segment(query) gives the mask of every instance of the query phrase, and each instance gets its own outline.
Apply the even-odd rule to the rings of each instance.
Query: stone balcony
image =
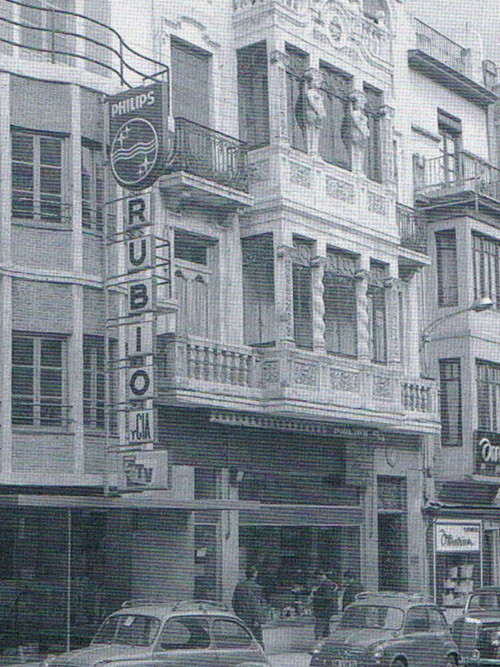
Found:
[[[400,370],[381,365],[316,353],[291,346],[276,347],[258,350],[245,346],[227,346],[205,340],[188,338],[167,334],[160,337],[158,353],[158,390],[160,403],[176,403],[232,409],[259,410],[276,416],[290,414],[303,418],[356,421],[360,420],[384,427],[411,429],[426,423],[430,430],[436,430],[439,418],[436,382],[403,377]]]

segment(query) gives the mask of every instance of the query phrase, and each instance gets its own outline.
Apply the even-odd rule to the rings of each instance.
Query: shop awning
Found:
[[[0,495],[0,507],[59,508],[105,510],[125,510],[158,509],[188,511],[256,510],[260,507],[260,502],[226,499],[188,499],[184,500],[174,499],[158,492],[146,492],[115,497],[101,496],[89,496],[38,494],[11,494]]]
[[[358,526],[363,524],[364,520],[363,509],[359,506],[321,506],[299,505],[272,505],[263,504],[256,510],[245,510],[240,513],[240,525],[294,526]]]

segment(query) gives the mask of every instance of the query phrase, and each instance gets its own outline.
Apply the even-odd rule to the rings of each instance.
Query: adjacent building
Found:
[[[495,312],[472,313],[497,301],[495,66],[410,17],[399,0],[222,0],[212,3],[137,2],[124,13],[122,3],[44,2],[37,8],[12,0],[2,0],[0,19],[0,304],[1,516],[0,595],[17,602],[3,646],[36,646],[40,652],[84,641],[104,613],[132,597],[186,597],[230,599],[237,580],[248,564],[257,564],[277,624],[307,611],[307,586],[316,567],[327,567],[335,580],[349,567],[366,588],[426,591],[451,604],[468,581],[497,581],[498,532],[493,501],[497,488]],[[151,86],[161,86],[166,154],[157,179],[139,192],[116,185],[118,150],[110,133],[108,96],[138,86],[145,105]],[[436,548],[439,530],[451,535],[449,549]],[[454,550],[470,534],[472,547]],[[129,226],[131,209],[143,222]],[[138,275],[148,283],[131,292]],[[130,267],[145,260],[144,274]]]

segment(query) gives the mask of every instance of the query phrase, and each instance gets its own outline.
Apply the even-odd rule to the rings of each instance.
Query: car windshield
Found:
[[[482,610],[486,611],[491,610],[500,610],[500,592],[479,592],[476,594],[472,594],[469,601],[468,608],[474,610]]]
[[[160,625],[160,620],[156,617],[133,614],[117,614],[107,618],[97,632],[93,640],[92,644],[113,643],[124,644],[134,646],[148,646],[153,642],[158,632]]]
[[[401,628],[404,616],[402,609],[388,606],[368,605],[360,605],[358,606],[353,606],[345,610],[341,618],[340,627],[347,628],[372,628],[390,630],[397,630]]]

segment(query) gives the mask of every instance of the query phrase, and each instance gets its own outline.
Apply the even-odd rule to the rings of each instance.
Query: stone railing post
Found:
[[[399,366],[401,362],[400,337],[400,290],[401,288],[399,279],[391,276],[385,279],[384,284],[386,291],[386,329],[387,351],[387,361],[389,367]]]
[[[371,359],[370,342],[370,321],[368,309],[368,283],[369,271],[365,269],[361,269],[356,272],[355,277],[357,282],[356,287],[357,321],[358,360],[362,362],[369,363]]]
[[[292,251],[295,249],[291,246],[283,245],[278,247],[276,252],[275,273],[275,283],[277,323],[276,322],[277,342],[294,343],[293,301]]]
[[[324,283],[323,281],[326,258],[321,256],[317,256],[312,259],[311,265],[312,267],[312,306],[313,328],[313,348],[315,352],[326,353],[325,332],[324,315],[325,311],[324,298]]]

